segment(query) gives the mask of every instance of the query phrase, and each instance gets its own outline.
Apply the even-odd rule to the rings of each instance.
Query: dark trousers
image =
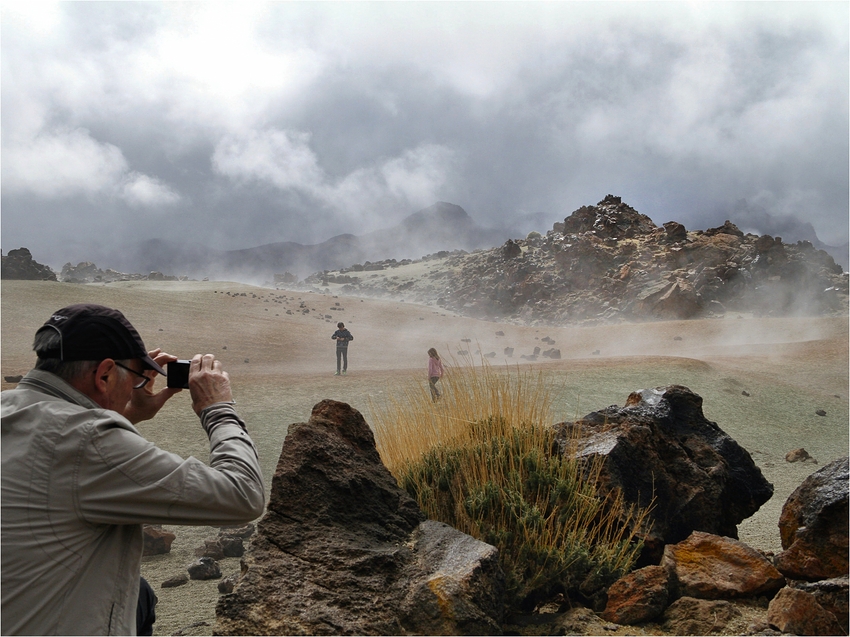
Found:
[[[342,363],[342,371],[347,371],[347,347],[336,347],[337,372],[340,372],[341,361]]]
[[[429,377],[429,386],[431,394],[432,401],[436,401],[441,395],[441,394],[436,384],[440,379],[440,378],[436,376],[431,376],[433,377]]]
[[[155,621],[155,609],[158,599],[148,582],[142,577],[140,582],[140,586],[136,617],[137,635],[142,636],[148,636],[153,635],[153,625]]]

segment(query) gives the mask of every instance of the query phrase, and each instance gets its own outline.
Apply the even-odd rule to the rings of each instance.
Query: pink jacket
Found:
[[[434,377],[440,378],[443,373],[443,369],[441,360],[434,358],[429,356],[428,373],[429,378]]]

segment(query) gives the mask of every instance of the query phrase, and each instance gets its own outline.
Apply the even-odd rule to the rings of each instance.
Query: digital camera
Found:
[[[188,388],[189,371],[191,362],[190,360],[178,360],[167,364],[167,387],[172,388]]]

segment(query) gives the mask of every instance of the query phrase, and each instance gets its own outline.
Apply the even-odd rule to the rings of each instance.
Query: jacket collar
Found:
[[[34,369],[29,371],[24,378],[19,381],[18,386],[25,386],[61,399],[91,409],[98,409],[101,407],[87,396],[53,373]]]

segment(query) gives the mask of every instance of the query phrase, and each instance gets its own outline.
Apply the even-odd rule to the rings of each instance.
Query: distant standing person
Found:
[[[436,384],[441,378],[443,374],[443,368],[441,360],[435,348],[431,348],[427,351],[429,356],[428,367],[429,384],[432,400],[435,402],[442,396]]]
[[[347,371],[347,353],[349,341],[354,339],[353,335],[345,327],[342,321],[337,324],[338,329],[334,333],[331,338],[336,341],[336,352],[337,370],[335,375],[345,375]]]

